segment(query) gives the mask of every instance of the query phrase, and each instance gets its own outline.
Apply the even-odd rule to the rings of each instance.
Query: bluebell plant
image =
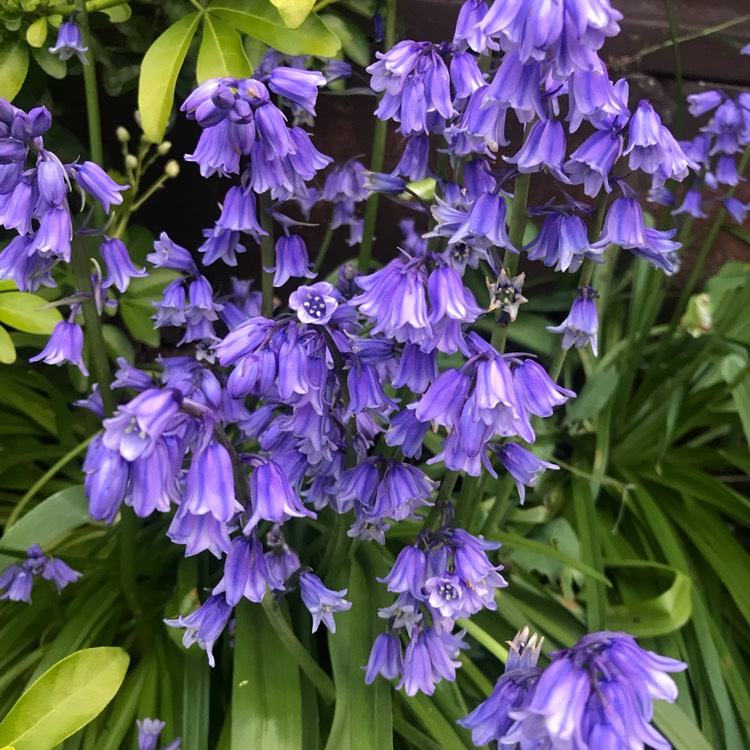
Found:
[[[750,140],[748,104],[711,91],[690,100],[695,113],[715,112],[704,132],[690,144],[679,144],[648,101],[630,102],[627,80],[612,81],[598,50],[617,33],[622,16],[607,0],[467,2],[460,9],[454,38],[444,43],[401,40],[368,67],[371,89],[380,95],[375,117],[393,123],[403,139],[403,152],[392,174],[371,173],[356,159],[338,164],[317,149],[311,132],[319,89],[349,70],[338,64],[321,72],[271,51],[251,78],[226,77],[203,82],[180,107],[197,128],[197,146],[186,158],[206,177],[230,178],[215,223],[191,252],[162,233],[147,261],[177,274],[154,304],[155,327],[179,329],[181,351],[145,371],[121,358],[113,384],[119,405],[112,414],[97,391],[85,404],[104,421],[83,462],[92,518],[112,524],[124,514],[168,516],[166,536],[189,556],[210,552],[223,572],[198,609],[164,621],[184,631],[183,643],[205,649],[210,664],[239,602],[298,595],[311,616],[311,629],[336,630],[336,618],[352,606],[334,571],[349,543],[385,544],[394,525],[411,518],[422,528],[399,552],[381,583],[395,598],[373,615],[384,621],[362,676],[369,684],[381,676],[409,695],[432,692],[441,680],[454,680],[467,642],[460,621],[502,606],[502,589],[512,583],[494,556],[500,544],[462,526],[452,499],[456,482],[506,473],[517,486],[521,503],[543,473],[560,467],[533,452],[539,427],[575,394],[529,352],[505,352],[506,335],[525,299],[519,263],[538,261],[562,274],[578,274],[578,293],[566,318],[549,330],[562,335],[561,350],[588,348],[597,356],[598,311],[592,271],[618,246],[671,275],[680,265],[675,229],[648,227],[641,197],[627,179],[632,172],[645,173],[653,196],[663,196],[666,183],[688,178],[717,186],[738,181],[732,155]],[[538,668],[541,642],[523,632],[513,641],[506,671],[489,699],[464,720],[478,746],[492,740],[504,747],[595,748],[669,745],[650,725],[653,699],[675,700],[675,685],[664,675],[685,665],[644,651],[625,633],[594,633]],[[64,164],[43,146],[51,116],[43,107],[26,113],[3,101],[0,105],[0,224],[18,235],[0,255],[0,275],[27,289],[54,284],[53,267],[70,260],[74,231],[72,202],[90,197],[108,213],[121,203],[124,189],[92,162]],[[397,248],[378,247],[383,267],[349,264],[323,279],[300,232],[315,204],[327,204],[331,231],[347,226],[352,247],[362,241],[362,205],[379,191],[414,209]],[[100,311],[148,270],[136,268],[122,239],[102,233],[92,292]],[[86,375],[77,296],[72,296],[70,320],[62,321],[39,357],[50,364],[73,363]],[[316,520],[341,534],[319,571],[305,549],[293,549],[290,528]],[[218,287],[201,268],[220,262],[234,268],[239,253],[259,253],[264,268],[260,290],[242,278]],[[543,173],[554,184],[554,196],[542,205],[529,205],[529,182]],[[467,269],[480,269],[488,277],[488,297],[480,300],[466,283]],[[139,747],[154,748],[161,722],[139,724]],[[432,179],[435,198],[415,200],[411,182]],[[84,54],[71,28],[64,29],[56,48]],[[676,214],[701,210],[692,188]],[[524,128],[523,143],[511,143],[506,133],[511,122]],[[523,230],[532,219],[542,224],[529,243]],[[5,587],[23,593],[18,574]],[[581,130],[581,145],[570,150],[571,135]],[[491,337],[474,324],[491,319]]]

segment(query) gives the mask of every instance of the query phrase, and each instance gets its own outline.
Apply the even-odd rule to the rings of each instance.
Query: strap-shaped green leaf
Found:
[[[12,364],[16,359],[16,350],[10,335],[4,327],[0,326],[0,363],[7,364]]]
[[[252,68],[245,53],[240,35],[226,23],[220,19],[207,14],[204,21],[202,38],[197,60],[197,79],[199,83],[212,78],[218,78],[228,76],[239,77],[249,77],[252,73]]]
[[[151,46],[143,58],[139,83],[138,102],[144,134],[147,139],[155,143],[162,141],[172,107],[177,78],[202,15],[196,12],[182,18],[160,35]]]
[[[337,617],[337,633],[329,635],[329,644],[336,688],[336,704],[333,722],[325,750],[357,750],[364,747],[373,750],[390,750],[393,746],[391,695],[391,685],[380,676],[369,687],[365,683],[364,667],[367,663],[373,641],[382,630],[382,625],[372,614],[386,602],[382,601],[383,587],[378,585],[375,576],[384,574],[387,569],[375,570],[374,555],[365,555],[369,551],[364,548],[359,556],[352,559],[347,598],[353,602],[351,610]]]
[[[692,582],[687,575],[668,566],[648,561],[619,561],[606,567],[611,568],[641,568],[653,572],[657,570],[673,577],[671,585],[661,594],[655,597],[608,607],[605,618],[607,630],[624,631],[640,637],[665,635],[679,629],[690,619],[692,612]]]
[[[315,0],[271,0],[272,4],[276,7],[283,21],[288,28],[295,29],[301,25],[309,15],[312,9],[315,4]]]
[[[47,304],[47,300],[35,294],[17,291],[10,291],[0,294],[0,322],[26,333],[47,335],[51,334],[55,326],[62,318],[58,308],[39,309]]]
[[[280,641],[276,632],[260,606],[243,600],[236,609],[236,619],[232,700],[231,750],[243,750],[248,747],[257,750],[276,750],[280,748],[298,748],[302,746],[302,700],[299,670],[296,661]]]
[[[100,713],[116,694],[125,676],[129,662],[129,656],[123,649],[111,647],[87,649],[73,654],[56,664],[39,678],[18,700],[0,725],[0,744],[10,744],[17,750],[51,750],[64,740],[86,725]]]
[[[70,531],[83,525],[89,521],[88,504],[83,485],[74,485],[50,496],[26,514],[5,533],[0,546],[8,549],[23,550],[34,544],[39,544],[45,549],[53,545]],[[0,554],[0,571],[15,561],[15,558]]]
[[[29,59],[28,46],[20,40],[14,39],[0,43],[0,98],[5,98],[11,101],[19,92],[27,74]]]
[[[315,14],[310,14],[298,28],[290,29],[284,23],[277,9],[264,0],[214,0],[208,8],[210,14],[218,16],[236,29],[264,42],[287,55],[311,54],[323,57],[334,57],[341,47],[340,41]]]

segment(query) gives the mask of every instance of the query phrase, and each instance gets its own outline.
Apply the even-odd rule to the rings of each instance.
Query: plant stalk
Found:
[[[263,317],[270,319],[273,314],[273,307],[274,289],[273,284],[274,272],[266,270],[275,266],[275,260],[273,220],[268,211],[270,203],[268,194],[260,195],[260,223],[262,228],[268,235],[262,236],[260,241],[261,249],[262,277],[261,288],[262,292],[261,313]]]

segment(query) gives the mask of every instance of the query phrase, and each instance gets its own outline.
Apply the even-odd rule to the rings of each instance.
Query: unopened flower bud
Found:
[[[125,158],[125,165],[127,169],[132,170],[138,167],[138,160],[136,156],[132,154],[127,154]]]
[[[123,144],[129,142],[131,137],[130,133],[126,128],[122,126],[118,126],[116,129],[116,136],[119,142]]]
[[[135,110],[133,116],[135,121],[139,128],[142,128],[142,123],[141,114],[139,110]]]
[[[170,178],[176,178],[179,174],[180,170],[180,166],[178,162],[174,159],[167,162],[164,168],[165,175]]]
[[[157,149],[157,153],[161,156],[166,155],[170,150],[172,145],[170,141],[165,141],[158,145]]]

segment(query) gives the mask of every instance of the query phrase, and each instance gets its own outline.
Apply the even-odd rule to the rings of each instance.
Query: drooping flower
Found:
[[[37,355],[29,359],[30,363],[42,360],[49,365],[61,365],[67,363],[77,366],[84,375],[88,376],[88,371],[83,360],[83,331],[80,325],[73,322],[63,320],[57,323],[45,348]]]
[[[86,57],[86,53],[89,48],[83,46],[82,31],[72,16],[70,20],[61,24],[58,32],[58,36],[54,46],[49,48],[50,52],[59,56],[62,61],[66,61],[75,55],[83,64],[88,64]]]
[[[299,576],[300,592],[303,602],[313,617],[312,633],[316,632],[322,621],[331,633],[336,633],[336,627],[333,612],[345,611],[351,608],[352,603],[342,598],[346,595],[347,590],[335,591],[327,589],[319,578],[311,572],[304,572]]]
[[[568,349],[573,346],[580,349],[590,344],[594,356],[598,356],[597,332],[598,328],[598,317],[595,300],[598,296],[597,291],[588,286],[579,288],[579,297],[574,301],[568,316],[559,326],[547,326],[547,330],[553,333],[563,333],[562,349]]]
[[[165,619],[164,622],[171,627],[184,628],[183,645],[187,648],[197,642],[200,648],[206,651],[210,667],[216,666],[213,651],[214,644],[224,630],[230,619],[233,609],[223,594],[211,595],[195,612],[187,616],[180,616],[175,619]]]

